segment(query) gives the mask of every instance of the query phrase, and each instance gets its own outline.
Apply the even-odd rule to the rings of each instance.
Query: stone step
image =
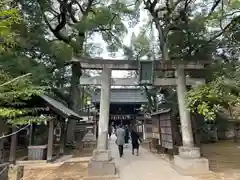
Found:
[[[84,177],[83,180],[115,180],[120,178],[118,174],[117,175],[105,176],[92,176]]]

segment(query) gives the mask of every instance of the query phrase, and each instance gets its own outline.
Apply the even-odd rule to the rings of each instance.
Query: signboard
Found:
[[[139,61],[139,85],[153,85],[154,77],[154,61],[144,60],[146,61]]]
[[[134,119],[134,116],[130,115],[110,115],[110,120],[129,120]]]
[[[160,120],[159,122],[161,142],[161,146],[167,149],[173,149],[174,147],[173,133],[172,122],[171,115],[168,111],[167,113],[160,114]]]

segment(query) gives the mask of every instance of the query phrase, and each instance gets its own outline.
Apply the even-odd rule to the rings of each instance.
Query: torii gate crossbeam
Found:
[[[111,86],[138,86],[138,79],[136,78],[111,78]],[[176,86],[177,84],[177,79],[175,78],[155,78],[154,82],[154,86]],[[97,76],[93,77],[81,77],[80,80],[80,85],[97,85],[97,86],[101,85],[101,76]],[[205,83],[205,79],[199,78],[186,78],[186,85],[191,86],[203,84]]]
[[[114,70],[138,70],[139,68],[139,61],[135,60],[115,59],[102,59],[98,58],[88,59],[83,59],[81,58],[75,61],[82,63],[81,64],[81,68],[84,69],[92,69],[99,70],[103,69],[103,67],[107,65],[109,69]],[[158,61],[154,61],[154,69],[157,70],[176,70],[177,66],[180,64],[182,65],[185,70],[199,70],[204,69],[207,64],[209,64],[209,62],[205,61],[196,61],[190,62],[178,61],[177,63],[174,61],[168,61],[160,60]]]

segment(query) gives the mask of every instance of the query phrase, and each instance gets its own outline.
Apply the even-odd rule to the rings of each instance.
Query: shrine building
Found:
[[[140,113],[140,108],[142,104],[144,104],[148,103],[147,97],[146,96],[143,91],[139,88],[112,88],[111,91],[110,108],[109,123],[115,125],[120,125],[120,124],[124,125],[139,124],[143,124],[140,122],[143,122],[144,118]],[[99,111],[100,105],[100,97],[101,89],[97,89],[93,95],[92,96],[92,102],[96,107]]]

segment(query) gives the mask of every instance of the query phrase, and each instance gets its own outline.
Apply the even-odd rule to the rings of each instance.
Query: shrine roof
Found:
[[[50,107],[51,108],[59,113],[63,116],[68,118],[81,119],[81,117],[76,113],[67,107],[62,103],[46,95],[42,95],[40,96]]]
[[[123,104],[136,104],[147,103],[148,101],[146,96],[143,90],[142,90],[138,88],[113,88],[115,89],[111,89],[111,98],[110,103]],[[99,103],[100,101],[100,89],[97,89],[93,95],[92,96],[92,102],[95,103]]]

